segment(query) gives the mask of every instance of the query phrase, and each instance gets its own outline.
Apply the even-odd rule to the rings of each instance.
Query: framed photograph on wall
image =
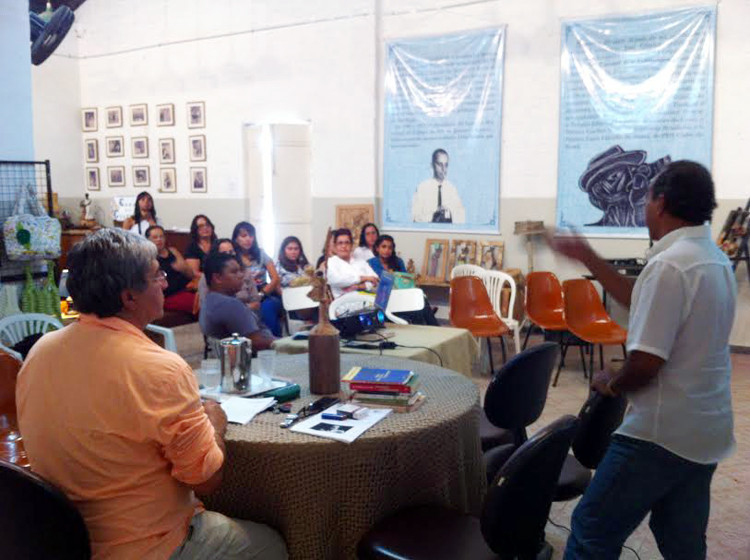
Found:
[[[143,137],[133,137],[131,140],[132,158],[149,158],[148,141],[148,137]]]
[[[359,237],[361,228],[366,224],[374,221],[374,214],[375,210],[373,204],[359,204],[355,205],[336,205],[336,228],[347,228],[352,231],[353,239],[356,244]]]
[[[198,135],[189,137],[190,145],[190,161],[206,161],[206,144],[204,135]]]
[[[144,126],[148,124],[147,104],[135,104],[130,106],[130,126]]]
[[[107,168],[108,174],[108,187],[125,187],[125,166],[112,166]]]
[[[100,172],[98,167],[86,167],[86,189],[90,191],[98,191],[101,189],[100,176]]]
[[[98,144],[98,139],[85,139],[85,161],[88,163],[98,163],[99,159]]]
[[[188,128],[205,128],[205,102],[191,102],[187,104],[187,110]]]
[[[191,192],[196,193],[203,193],[207,192],[207,186],[206,167],[191,167],[190,170],[191,188]]]
[[[159,162],[162,164],[166,164],[175,163],[175,143],[173,138],[168,138],[164,139],[159,139]]]
[[[160,182],[159,191],[162,192],[172,193],[176,192],[177,188],[176,181],[176,170],[172,167],[166,168],[160,168]]]
[[[122,107],[118,106],[115,106],[106,108],[106,128],[115,128],[122,127],[123,123],[122,115]]]
[[[134,187],[150,187],[150,167],[146,165],[144,166],[133,166],[133,183]]]
[[[98,112],[97,108],[83,108],[81,116],[82,132],[94,132],[98,130]]]
[[[446,266],[448,261],[449,247],[449,241],[446,239],[427,239],[425,243],[425,249],[422,270],[422,281],[426,283],[441,283],[445,281],[446,275]]]
[[[106,153],[107,157],[124,157],[124,139],[121,135],[116,137],[106,137]]]
[[[487,270],[491,270],[498,271],[502,270],[504,250],[504,241],[481,241],[479,244],[479,249],[477,253],[477,257],[476,264]]]
[[[474,240],[452,240],[451,243],[450,253],[447,274],[456,266],[464,264],[473,264],[476,262],[477,246],[477,242]]]
[[[174,117],[174,104],[161,104],[156,106],[157,110],[157,126],[174,126],[175,122]]]

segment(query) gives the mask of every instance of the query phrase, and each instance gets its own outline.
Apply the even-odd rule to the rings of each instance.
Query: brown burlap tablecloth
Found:
[[[477,358],[479,347],[475,339],[468,330],[459,328],[416,325],[398,325],[389,323],[383,331],[393,334],[388,340],[404,346],[382,351],[384,356],[414,360],[439,365],[441,360],[444,367],[471,377],[472,361]],[[289,336],[275,341],[274,348],[280,354],[295,354],[308,352],[308,340],[295,340]],[[365,355],[379,354],[379,350],[364,350],[341,346],[341,353],[357,353]]]
[[[246,426],[230,425],[227,436],[228,462],[220,490],[204,500],[207,508],[231,516],[269,524],[281,532],[286,540],[291,559],[307,560],[356,558],[356,543],[377,521],[405,507],[423,504],[437,504],[451,506],[466,512],[478,513],[486,484],[478,432],[479,414],[479,394],[476,386],[462,375],[433,365],[409,360],[358,355],[341,355],[342,374],[354,365],[411,369],[420,374],[421,390],[428,396],[422,407],[411,413],[392,413],[351,444],[295,433],[279,427],[284,415],[262,413]],[[315,398],[308,392],[308,355],[276,355],[275,375],[297,382],[302,386],[302,397],[293,403],[294,412]]]

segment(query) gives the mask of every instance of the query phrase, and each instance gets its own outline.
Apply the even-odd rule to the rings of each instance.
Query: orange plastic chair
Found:
[[[567,331],[568,327],[565,320],[563,291],[558,278],[552,272],[530,272],[526,278],[526,315],[532,323],[545,330],[558,331]],[[527,332],[523,346],[525,350],[531,328]]]
[[[29,462],[24,447],[23,441],[18,429],[16,410],[15,391],[17,375],[21,368],[22,362],[14,356],[0,349],[0,459],[25,467],[29,467]]]
[[[497,336],[501,340],[504,363],[506,359],[506,354],[503,335],[511,331],[495,312],[488,294],[481,278],[474,276],[460,276],[452,279],[450,283],[450,321],[453,326],[469,330],[474,336],[487,338],[491,372],[494,375],[494,367],[491,350],[490,337]]]
[[[563,281],[565,319],[569,330],[579,338],[592,345],[589,366],[590,380],[593,375],[593,365],[595,345],[599,344],[600,356],[600,367],[604,370],[603,351],[603,345],[621,345],[625,356],[625,343],[627,336],[627,331],[614,322],[606,311],[599,295],[591,281],[582,278]]]

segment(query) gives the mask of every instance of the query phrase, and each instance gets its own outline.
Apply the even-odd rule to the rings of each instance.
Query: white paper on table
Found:
[[[221,402],[221,407],[225,412],[229,422],[241,424],[245,424],[251,421],[258,413],[262,412],[276,403],[276,399],[272,397],[266,398],[254,398],[250,399],[241,397],[231,397]]]
[[[368,414],[360,419],[349,419],[340,421],[323,419],[322,413],[335,413],[340,404],[336,404],[319,413],[293,425],[290,430],[296,432],[321,437],[328,438],[347,443],[351,443],[367,430],[390,414],[392,410],[387,408],[368,409]]]

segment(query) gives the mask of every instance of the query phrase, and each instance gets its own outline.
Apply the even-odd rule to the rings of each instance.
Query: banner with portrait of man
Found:
[[[387,229],[463,232],[499,232],[499,187],[502,74],[505,29],[491,29],[442,36],[399,40],[386,43],[385,80],[382,228]]]
[[[589,236],[648,237],[644,213],[650,181],[670,161],[690,159],[701,163],[710,169],[713,121],[713,83],[716,13],[715,5],[641,15],[563,22],[562,27],[561,93],[557,213],[557,227],[574,228]]]

